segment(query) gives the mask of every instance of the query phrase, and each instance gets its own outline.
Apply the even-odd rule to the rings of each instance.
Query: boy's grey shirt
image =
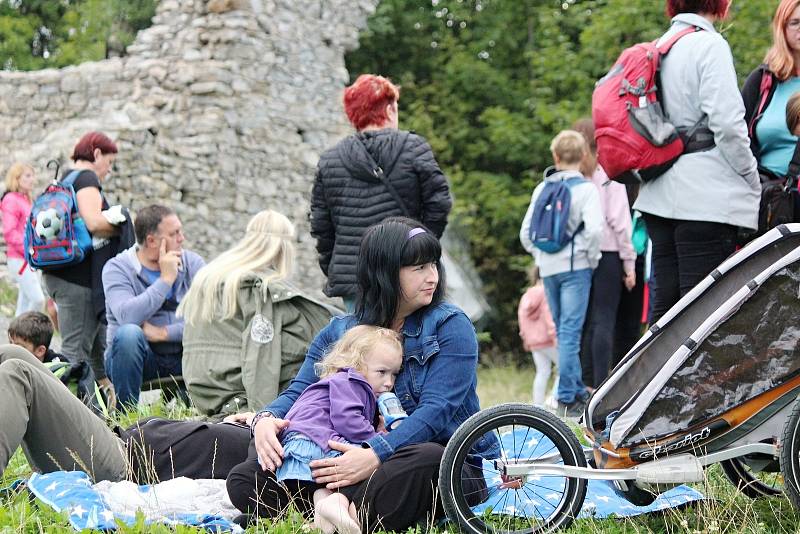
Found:
[[[595,185],[576,171],[558,171],[550,167],[545,173],[544,181],[534,189],[530,204],[520,229],[520,240],[525,250],[533,255],[541,277],[551,276],[564,272],[589,268],[594,269],[597,265],[601,256],[600,245],[603,229],[603,217],[599,194]],[[582,178],[586,181],[571,187],[571,203],[567,228],[568,232],[571,236],[583,221],[584,227],[574,238],[573,245],[569,244],[556,253],[546,253],[535,247],[530,239],[530,227],[535,204],[546,183],[569,179],[576,177]]]

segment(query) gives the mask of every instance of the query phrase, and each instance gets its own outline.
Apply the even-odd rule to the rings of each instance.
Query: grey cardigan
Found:
[[[180,354],[184,328],[184,320],[177,316],[174,309],[164,309],[165,300],[173,287],[175,302],[180,303],[186,294],[195,275],[206,264],[198,254],[184,249],[181,254],[183,267],[180,271],[172,287],[159,278],[151,284],[142,275],[142,266],[137,255],[138,245],[134,245],[107,262],[102,270],[102,280],[106,297],[107,337],[107,345],[110,349],[117,330],[121,325],[132,324],[139,326],[146,321],[156,326],[167,327],[167,341],[152,344],[153,350],[160,354]]]
[[[674,125],[689,128],[707,114],[709,127],[714,134],[716,146],[708,151],[683,155],[668,172],[653,181],[643,184],[634,208],[642,212],[673,219],[724,223],[756,230],[760,195],[760,187],[756,161],[749,148],[749,139],[744,117],[744,105],[739,91],[730,46],[708,20],[698,15],[685,13],[674,16],[670,30],[662,37],[662,41],[689,26],[698,26],[704,30],[686,36],[676,43],[668,55],[663,58],[661,80],[665,110]]]

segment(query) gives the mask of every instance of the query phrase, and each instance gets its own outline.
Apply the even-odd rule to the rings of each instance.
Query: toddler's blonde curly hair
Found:
[[[319,362],[315,364],[315,371],[320,378],[325,378],[345,368],[351,368],[363,374],[366,369],[366,358],[369,352],[379,343],[384,343],[396,349],[402,354],[403,350],[400,334],[390,329],[368,325],[358,325],[347,331],[332,348],[328,354]]]

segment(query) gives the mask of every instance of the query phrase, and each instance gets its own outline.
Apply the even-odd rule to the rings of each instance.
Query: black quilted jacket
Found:
[[[312,194],[311,215],[311,233],[315,238],[321,268],[327,277],[325,294],[329,296],[355,296],[357,284],[356,279],[357,259],[361,237],[369,226],[392,216],[405,214],[387,188],[375,175],[366,149],[402,198],[411,217],[419,220],[439,237],[443,233],[452,204],[447,182],[433,155],[430,145],[421,137],[413,133],[391,129],[382,129],[349,136],[321,155]],[[364,143],[360,142],[356,136],[360,136]]]

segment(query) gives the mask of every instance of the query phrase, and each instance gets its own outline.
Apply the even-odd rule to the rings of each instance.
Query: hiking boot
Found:
[[[560,401],[557,404],[556,415],[563,418],[572,419],[579,419],[583,414],[586,404],[582,400],[576,399],[573,403],[566,404]]]

